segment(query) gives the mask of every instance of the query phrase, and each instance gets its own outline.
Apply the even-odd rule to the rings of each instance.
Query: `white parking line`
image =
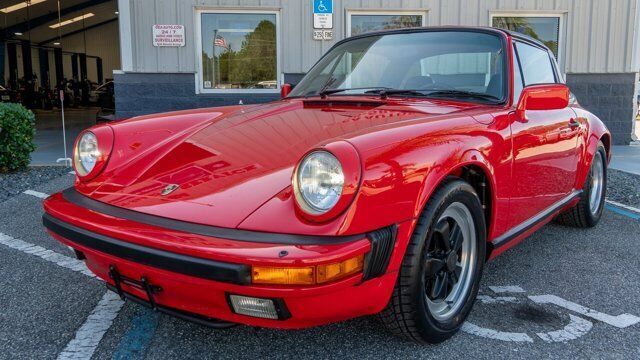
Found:
[[[86,266],[84,262],[58,253],[44,248],[38,245],[35,245],[19,239],[14,238],[6,234],[0,233],[0,244],[27,254],[35,256],[62,267],[81,273],[90,277],[95,278],[95,276]]]
[[[461,330],[467,333],[486,338],[497,340],[512,342],[533,342],[533,340],[530,336],[525,333],[506,332],[498,331],[493,329],[483,328],[468,321],[463,324]]]
[[[608,315],[575,303],[566,300],[554,295],[540,295],[527,297],[537,304],[553,304],[583,315],[619,328],[626,328],[640,322],[640,318],[630,314],[623,314],[616,316]]]
[[[523,293],[526,291],[525,290],[518,286],[489,286],[490,290],[497,294],[498,293]]]
[[[640,214],[640,209],[627,205],[614,201],[607,199],[606,202],[610,204],[618,207],[623,208],[630,211]]]
[[[107,291],[98,304],[87,318],[85,322],[77,331],[74,338],[70,341],[62,352],[58,355],[57,359],[90,359],[97,348],[102,338],[117,316],[124,303],[114,292]]]
[[[517,302],[517,298],[515,297],[493,297],[485,295],[477,295],[477,300],[481,301],[482,303],[489,304],[511,303]]]
[[[93,354],[102,338],[111,325],[113,321],[117,316],[124,303],[115,293],[108,291],[103,297],[88,317],[84,324],[78,329],[74,338],[67,345],[63,351],[59,354],[58,359],[89,359]],[[70,257],[65,256],[37,245],[32,244],[5,234],[0,233],[0,244],[27,254],[35,256],[62,267],[84,274],[92,278],[96,278],[94,274],[87,268],[84,262]]]
[[[574,315],[569,314],[570,319],[570,323],[566,325],[563,329],[544,333],[537,333],[536,335],[546,342],[564,342],[576,339],[584,335],[590,331],[594,324],[589,321]]]
[[[49,194],[44,193],[31,190],[27,190],[23,192],[25,194],[37,197],[43,199],[47,199],[45,198],[49,197]]]

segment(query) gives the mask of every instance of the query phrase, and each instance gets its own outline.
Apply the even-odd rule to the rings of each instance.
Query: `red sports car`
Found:
[[[595,226],[603,212],[611,135],[599,119],[581,107],[571,95],[551,51],[534,39],[499,29],[448,27],[399,30],[366,34],[340,41],[315,65],[293,91],[285,84],[282,100],[262,105],[218,107],[145,116],[94,127],[81,134],[75,144],[74,162],[77,178],[74,187],[52,196],[45,201],[44,225],[55,238],[73,248],[91,270],[124,298],[182,318],[219,328],[237,323],[274,328],[303,328],[377,313],[392,332],[419,342],[441,342],[458,331],[473,306],[485,262],[511,247],[554,218],[561,223],[581,227]]]

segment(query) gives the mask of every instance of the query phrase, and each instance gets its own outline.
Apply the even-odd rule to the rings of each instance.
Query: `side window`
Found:
[[[520,64],[519,57],[515,45],[514,46],[514,75],[514,105],[518,103],[522,91],[524,86]]]
[[[556,83],[555,75],[549,54],[547,51],[524,43],[516,42],[516,47],[524,79],[524,86],[539,84],[552,83]]]

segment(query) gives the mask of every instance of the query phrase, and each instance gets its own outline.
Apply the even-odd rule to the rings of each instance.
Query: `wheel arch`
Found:
[[[433,193],[451,177],[459,178],[470,184],[476,192],[479,198],[484,211],[487,236],[488,239],[495,221],[496,197],[496,184],[493,167],[489,161],[478,150],[469,150],[462,155],[455,165],[442,172],[435,179],[427,177],[423,186],[423,191],[419,198],[416,209],[416,218],[422,212]]]
[[[599,119],[594,117],[589,119],[590,126],[586,141],[585,148],[584,147],[582,158],[579,162],[579,166],[577,170],[576,182],[574,185],[574,189],[582,189],[588,173],[590,169],[593,158],[601,141],[604,146],[606,158],[606,163],[608,164],[611,158],[611,154],[612,138],[610,133]]]
[[[605,148],[607,158],[607,162],[609,162],[611,157],[611,136],[609,133],[605,133],[601,136],[600,140],[603,144]]]

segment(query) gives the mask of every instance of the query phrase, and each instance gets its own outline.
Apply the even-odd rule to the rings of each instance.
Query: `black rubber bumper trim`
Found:
[[[387,271],[390,260],[393,253],[395,243],[397,235],[397,224],[368,233],[368,237],[371,243],[371,249],[365,258],[365,264],[364,268],[363,281],[375,278],[384,275]]]
[[[155,310],[181,319],[212,328],[221,329],[232,327],[238,325],[236,324],[204,316],[167,307],[160,305],[156,305]],[[123,292],[124,297],[128,300],[148,308],[152,308],[151,304],[147,301],[143,299],[126,292]],[[118,293],[117,289],[112,285],[107,283],[106,285],[108,290]]]
[[[72,187],[63,191],[63,197],[68,201],[78,206],[92,210],[102,214],[163,228],[182,232],[219,238],[240,241],[289,245],[327,245],[345,243],[367,238],[364,234],[344,236],[318,236],[272,233],[227,228],[198,224],[143,213],[118,207],[94,200],[78,192]]]
[[[222,262],[184,255],[139,245],[123,241],[89,231],[64,222],[46,213],[43,216],[43,223],[46,228],[62,237],[82,246],[120,258],[153,267],[182,274],[216,281],[243,285],[250,284],[250,269],[249,265]]]

